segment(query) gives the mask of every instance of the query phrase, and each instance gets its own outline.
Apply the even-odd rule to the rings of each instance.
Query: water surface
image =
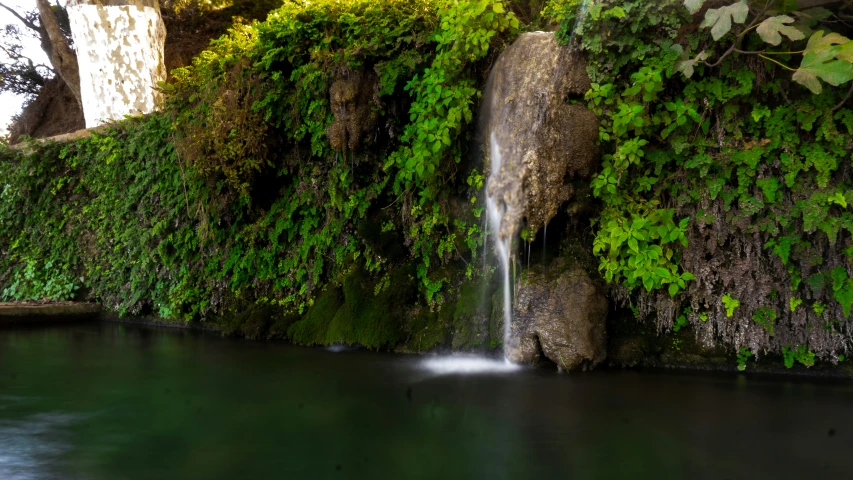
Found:
[[[849,478],[853,469],[853,387],[847,383],[818,384],[790,380],[613,371],[560,375],[548,370],[471,368],[459,375],[441,361],[425,367],[425,358],[348,350],[310,349],[279,344],[229,340],[206,334],[105,323],[29,330],[0,330],[0,479],[253,479],[257,478],[448,479],[456,478],[675,479]]]

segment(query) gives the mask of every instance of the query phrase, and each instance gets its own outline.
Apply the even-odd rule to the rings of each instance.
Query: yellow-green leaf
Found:
[[[718,40],[729,32],[731,29],[732,22],[739,24],[743,24],[745,22],[749,12],[749,8],[746,0],[741,0],[738,2],[728,6],[708,10],[704,20],[699,28],[711,28],[711,33],[714,40]]]
[[[803,32],[786,24],[792,24],[794,19],[786,15],[777,15],[779,16],[770,17],[766,19],[757,27],[756,31],[764,41],[772,45],[779,45],[782,40],[782,35],[786,36],[791,40],[800,40],[806,37]]]
[[[793,75],[793,80],[803,85],[816,94],[822,93],[822,86],[819,80],[822,80],[834,86],[840,85],[853,79],[853,63],[835,58],[837,54],[842,53],[842,49],[834,44],[849,42],[846,38],[834,33],[823,37],[823,31],[818,31],[810,39],[800,67]]]

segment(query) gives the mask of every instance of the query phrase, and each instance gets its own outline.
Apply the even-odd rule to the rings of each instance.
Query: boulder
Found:
[[[327,136],[333,149],[339,152],[356,150],[364,136],[368,135],[375,127],[378,116],[378,105],[376,101],[377,79],[375,74],[371,72],[355,71],[347,71],[339,76],[330,87],[330,105],[334,118],[334,122],[327,130]]]
[[[586,108],[583,98],[590,86],[583,57],[557,41],[552,33],[533,32],[522,35],[502,53],[493,68],[486,90],[480,121],[480,140],[487,151],[486,158],[503,158],[499,165],[489,166],[500,171],[491,172],[488,196],[505,207],[506,215],[500,226],[500,238],[508,238],[518,231],[525,219],[529,230],[535,233],[554,217],[562,204],[571,199],[574,193],[571,179],[587,179],[598,167],[599,157],[597,145],[599,130],[597,116]],[[492,156],[493,148],[500,148],[499,155]]]
[[[591,367],[605,360],[607,344],[605,323],[608,311],[608,303],[604,295],[583,269],[559,262],[551,266],[534,266],[518,283],[515,309],[510,338],[506,349],[508,357],[512,362],[535,365],[541,363],[544,357],[553,362],[562,370]]]

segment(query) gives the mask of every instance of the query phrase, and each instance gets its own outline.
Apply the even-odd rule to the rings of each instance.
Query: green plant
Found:
[[[741,346],[738,351],[737,356],[737,364],[738,362],[737,369],[740,371],[745,371],[747,366],[747,361],[751,358],[753,354],[747,347]]]
[[[772,336],[774,332],[777,316],[777,311],[767,307],[763,307],[754,312],[752,319],[766,330],[768,334]],[[726,307],[728,313],[729,307],[729,303]],[[738,305],[733,305],[732,310],[737,306]]]
[[[802,9],[793,2],[723,1],[695,16],[705,2],[673,0],[657,2],[604,0],[587,4],[574,0],[552,0],[544,12],[560,24],[557,37],[586,54],[592,85],[586,96],[587,104],[601,119],[599,139],[605,161],[592,182],[593,193],[602,202],[602,214],[594,220],[595,250],[604,277],[628,289],[627,302],[658,306],[675,320],[684,303],[695,300],[676,279],[697,281],[697,289],[725,298],[703,313],[716,320],[733,316],[737,307],[747,308],[765,328],[795,333],[800,327],[790,319],[803,298],[839,303],[847,316],[853,303],[846,277],[834,290],[823,289],[825,261],[845,260],[842,271],[849,265],[853,227],[851,170],[845,145],[853,140],[853,111],[849,109],[852,31],[836,20],[848,14],[851,7],[836,5],[817,10]],[[751,296],[739,286],[749,278],[791,288],[792,295]],[[748,250],[754,262],[743,277],[742,254]],[[661,301],[659,290],[669,291],[672,302]],[[671,209],[671,226],[659,213]],[[737,343],[737,336],[725,334],[724,342]],[[820,355],[829,355],[832,347],[822,345]],[[641,316],[656,315],[651,306]],[[718,267],[705,270],[708,260]],[[769,343],[764,348],[780,350]]]
[[[740,306],[740,301],[732,297],[727,293],[722,297],[722,301],[725,308],[727,318],[728,317],[732,317],[735,309]]]
[[[673,325],[673,332],[678,332],[689,324],[687,317],[688,312],[689,314],[689,308],[681,315],[676,318]]]
[[[795,361],[809,367],[813,366],[815,362],[815,354],[805,346],[794,346],[789,345],[782,348],[782,352],[785,368],[792,368]]]
[[[789,302],[789,307],[791,312],[795,312],[798,306],[802,304],[803,302],[802,300],[796,297],[790,297]]]

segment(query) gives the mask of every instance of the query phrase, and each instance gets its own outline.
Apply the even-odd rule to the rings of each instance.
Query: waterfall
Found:
[[[505,220],[508,208],[504,202],[498,199],[492,187],[500,179],[502,163],[502,154],[494,133],[490,137],[490,152],[491,170],[488,182],[486,186],[486,201],[488,216],[494,238],[497,253],[500,263],[503,276],[503,301],[504,333],[503,338],[505,353],[510,338],[512,314],[511,307],[510,260],[511,235],[501,232],[501,227],[505,225]]]
[[[500,280],[502,287],[504,356],[511,361],[521,358],[523,318],[514,318],[513,304],[519,300],[515,290],[522,285],[512,275],[525,266],[524,258],[515,258],[516,239],[523,225],[528,227],[527,238],[532,240],[542,230],[542,256],[546,255],[546,225],[575,194],[569,179],[590,177],[597,157],[598,118],[582,106],[565,102],[566,95],[583,95],[590,85],[582,59],[557,42],[552,33],[530,32],[522,35],[502,53],[493,66],[483,92],[475,138],[479,151],[483,151],[488,177],[484,193],[490,248],[494,251],[499,262]],[[532,245],[521,245],[526,251],[529,263],[534,249]]]

